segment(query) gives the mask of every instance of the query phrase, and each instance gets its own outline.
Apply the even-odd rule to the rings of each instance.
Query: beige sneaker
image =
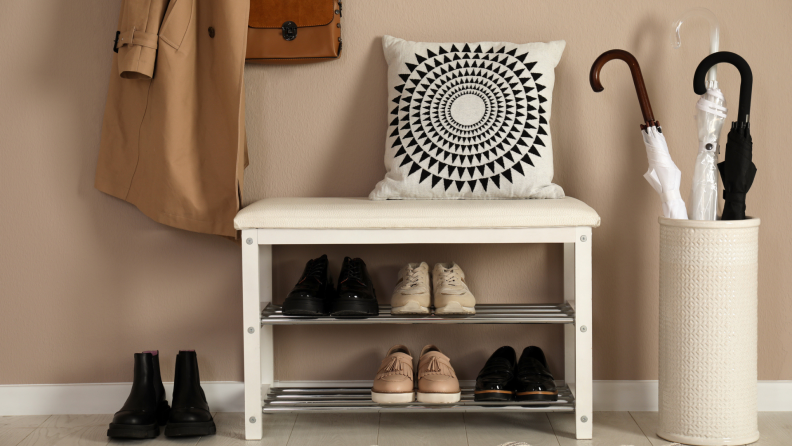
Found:
[[[413,359],[407,347],[402,345],[394,345],[388,352],[379,369],[374,381],[371,393],[373,401],[380,404],[392,404],[409,403],[414,401]]]
[[[426,262],[419,263],[409,263],[400,270],[398,281],[393,291],[391,299],[391,314],[430,314],[430,308],[431,296],[429,274],[429,267]]]
[[[475,314],[475,298],[470,291],[465,281],[465,274],[456,263],[439,263],[434,266],[433,273],[433,292],[434,298],[435,314]]]
[[[427,345],[422,349],[418,366],[418,384],[417,401],[425,403],[434,403],[438,404],[459,402],[461,398],[461,392],[458,380],[450,363],[450,359],[440,352],[439,348],[433,345]]]

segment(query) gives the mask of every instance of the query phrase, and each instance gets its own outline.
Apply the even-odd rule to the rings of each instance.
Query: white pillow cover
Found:
[[[549,123],[550,119],[555,68],[565,47],[565,42],[516,44],[497,42],[465,43],[430,43],[412,42],[384,35],[383,46],[388,67],[388,134],[385,153],[386,177],[376,185],[369,198],[374,200],[395,199],[488,199],[511,198],[562,198],[564,193],[561,187],[552,183],[553,171],[552,147]]]

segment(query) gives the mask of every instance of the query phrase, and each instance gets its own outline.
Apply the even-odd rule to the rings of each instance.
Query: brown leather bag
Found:
[[[341,29],[342,3],[337,0],[251,0],[246,57],[246,62],[270,64],[296,64],[317,62],[336,59],[340,56],[342,46]]]

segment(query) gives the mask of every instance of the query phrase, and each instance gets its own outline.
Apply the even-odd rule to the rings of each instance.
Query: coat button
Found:
[[[209,27],[208,30],[208,31],[210,38],[214,38],[215,36],[215,29],[213,27]]]

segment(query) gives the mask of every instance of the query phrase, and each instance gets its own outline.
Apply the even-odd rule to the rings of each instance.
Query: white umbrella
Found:
[[[644,176],[649,183],[661,197],[663,213],[665,217],[675,219],[688,219],[687,212],[679,191],[681,178],[681,172],[671,159],[667,144],[659,124],[654,118],[639,65],[634,56],[625,50],[610,50],[600,55],[593,63],[590,74],[590,83],[596,93],[604,90],[598,76],[604,64],[613,59],[624,60],[630,68],[645,124],[641,126],[642,134],[646,148],[649,165],[649,169]]]
[[[651,126],[644,129],[642,133],[649,163],[649,168],[643,176],[661,197],[663,213],[664,217],[675,219],[688,219],[686,207],[680,193],[681,172],[674,163],[670,155],[665,138],[660,127]]]
[[[697,114],[699,147],[695,165],[690,197],[690,219],[695,220],[716,220],[719,213],[718,189],[718,171],[717,167],[720,150],[719,141],[721,130],[725,120],[727,111],[724,97],[717,85],[716,81],[710,81],[710,87],[705,94],[701,96],[696,105],[698,110]],[[713,82],[715,87],[711,88]]]
[[[701,96],[696,105],[697,109],[698,137],[699,143],[690,196],[690,220],[716,220],[719,213],[718,188],[718,173],[719,137],[727,114],[726,103],[723,95],[718,87],[717,78],[717,69],[715,65],[708,71],[708,79],[707,92]],[[706,8],[695,8],[688,11],[678,20],[674,24],[674,30],[672,34],[672,41],[674,48],[679,48],[681,44],[680,29],[683,23],[693,17],[699,16],[707,19],[710,25],[710,53],[719,52],[719,26],[716,16]]]

